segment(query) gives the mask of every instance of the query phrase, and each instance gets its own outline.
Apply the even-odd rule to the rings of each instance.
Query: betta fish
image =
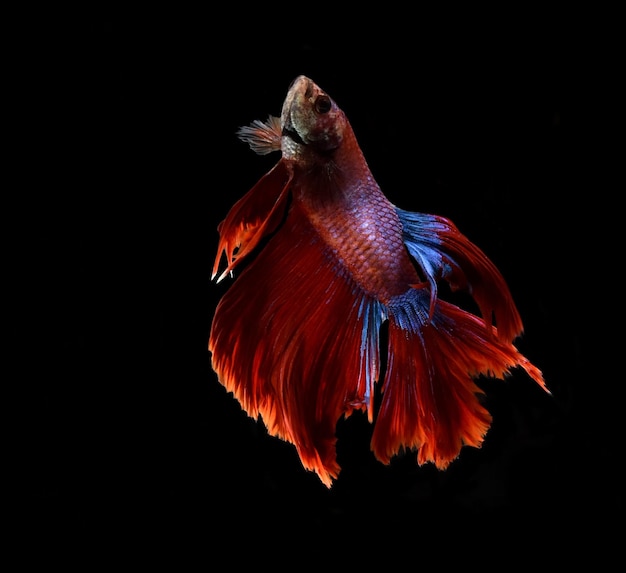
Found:
[[[235,278],[215,308],[209,339],[212,366],[221,384],[236,398],[249,416],[262,420],[270,434],[294,445],[302,464],[330,488],[340,472],[336,451],[336,423],[356,411],[364,411],[373,427],[370,450],[385,465],[400,452],[417,452],[417,464],[431,463],[442,470],[458,457],[463,446],[480,447],[493,419],[482,403],[483,392],[475,380],[481,376],[503,379],[517,366],[548,393],[541,371],[512,344],[524,328],[506,281],[491,260],[446,217],[406,211],[388,201],[373,177],[347,117],[331,97],[306,76],[298,76],[290,85],[280,114],[239,129],[238,136],[260,155],[280,150],[281,158],[230,210],[218,227],[219,241],[211,279]],[[476,302],[477,314],[443,299],[442,280],[453,290],[467,291]]]

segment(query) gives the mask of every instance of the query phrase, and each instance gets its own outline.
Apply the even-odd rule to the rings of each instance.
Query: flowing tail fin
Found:
[[[404,449],[418,449],[418,460],[420,464],[432,462],[441,470],[457,457],[463,445],[479,447],[491,423],[491,416],[479,401],[480,388],[472,380],[480,375],[504,379],[513,367],[522,367],[531,378],[547,391],[541,372],[533,365],[511,344],[500,339],[495,328],[486,324],[484,320],[444,301],[437,300],[431,317],[430,293],[425,289],[415,289],[395,299],[389,307],[388,365],[382,388],[382,399],[372,439],[372,451],[381,462],[388,463],[393,455]]]
[[[511,340],[521,329],[521,323],[504,280],[486,256],[444,219],[400,212],[407,248],[423,269],[431,285],[414,288],[384,304],[357,286],[333,250],[322,240],[297,201],[293,201],[283,222],[291,178],[290,168],[280,163],[237,203],[220,226],[219,254],[213,270],[216,274],[223,251],[229,264],[220,279],[257,245],[261,238],[273,232],[266,245],[239,275],[218,304],[212,323],[209,344],[213,367],[223,385],[233,393],[249,416],[262,418],[271,434],[293,443],[305,468],[315,472],[328,488],[340,472],[335,450],[337,420],[357,410],[366,410],[373,422],[373,388],[380,374],[379,332],[383,322],[389,320],[388,361],[372,441],[375,456],[386,463],[403,448],[419,450],[418,463],[431,462],[444,469],[459,453],[463,445],[479,447],[492,419],[479,400],[480,389],[473,380],[481,375],[503,378],[515,367],[521,367],[547,392],[542,375],[513,345]],[[442,278],[473,293],[485,318],[477,317],[436,297],[436,281]],[[491,314],[495,314],[497,326],[491,325]]]

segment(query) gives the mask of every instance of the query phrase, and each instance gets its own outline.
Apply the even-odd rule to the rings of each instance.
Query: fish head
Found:
[[[322,89],[306,76],[300,75],[291,84],[283,104],[281,115],[282,149],[283,157],[290,158],[299,156],[311,149],[320,153],[328,153],[333,151],[341,145],[348,122],[343,112],[332,99]]]

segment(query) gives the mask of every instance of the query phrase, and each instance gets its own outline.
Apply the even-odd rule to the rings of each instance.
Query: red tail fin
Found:
[[[494,309],[497,322],[506,328],[506,337],[487,321],[431,296],[431,288],[414,288],[384,305],[353,282],[336,253],[320,237],[296,200],[280,227],[291,178],[289,167],[280,163],[234,206],[220,227],[219,255],[214,266],[217,271],[223,250],[229,262],[224,276],[271,231],[276,231],[265,246],[235,280],[216,308],[209,341],[213,367],[222,383],[239,401],[250,417],[261,416],[270,433],[294,444],[304,466],[318,474],[322,482],[329,487],[339,471],[335,450],[337,420],[357,409],[367,409],[373,419],[373,387],[379,376],[379,328],[389,318],[388,366],[383,384],[382,401],[372,440],[372,451],[384,463],[402,448],[419,448],[418,463],[432,462],[444,469],[459,453],[462,445],[480,446],[492,419],[477,397],[480,391],[473,379],[480,375],[503,377],[514,367],[520,366],[545,389],[541,372],[522,356],[508,339],[518,327],[518,317],[507,289],[502,292],[499,276],[487,259],[449,226],[433,229],[441,220],[403,217],[407,246],[427,275],[431,286],[441,277],[471,289],[483,309]]]
[[[491,336],[483,320],[449,303],[437,300],[433,318],[427,319],[431,296],[423,290],[414,290],[406,295],[389,309],[388,365],[383,386],[383,396],[372,440],[372,448],[377,458],[386,463],[401,449],[419,448],[418,460],[420,464],[430,461],[440,468],[444,468],[457,457],[463,445],[479,447],[491,423],[491,416],[478,400],[481,391],[472,379],[480,375],[504,378],[513,367],[520,366],[547,391],[540,371],[529,362],[512,344],[502,341],[496,336]]]

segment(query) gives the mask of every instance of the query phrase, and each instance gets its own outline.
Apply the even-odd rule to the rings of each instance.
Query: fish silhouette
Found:
[[[261,417],[269,433],[294,445],[305,468],[315,472],[328,488],[341,472],[336,457],[336,426],[339,419],[362,409],[374,425],[370,446],[376,458],[384,463],[403,450],[417,451],[418,464],[431,462],[443,470],[458,456],[463,445],[480,447],[492,421],[479,396],[483,393],[474,381],[479,375],[502,379],[519,366],[548,393],[541,371],[512,345],[524,328],[505,279],[488,257],[445,217],[406,211],[389,202],[372,176],[347,117],[335,102],[309,78],[301,75],[291,83],[280,114],[239,129],[238,136],[259,154],[281,151],[280,161],[245,195],[235,203],[218,227],[220,238],[212,276],[219,281],[231,275],[234,280],[216,307],[209,338],[212,366],[221,382],[252,418]],[[451,289],[469,292],[479,309],[479,316],[442,299],[438,288],[444,280]]]

